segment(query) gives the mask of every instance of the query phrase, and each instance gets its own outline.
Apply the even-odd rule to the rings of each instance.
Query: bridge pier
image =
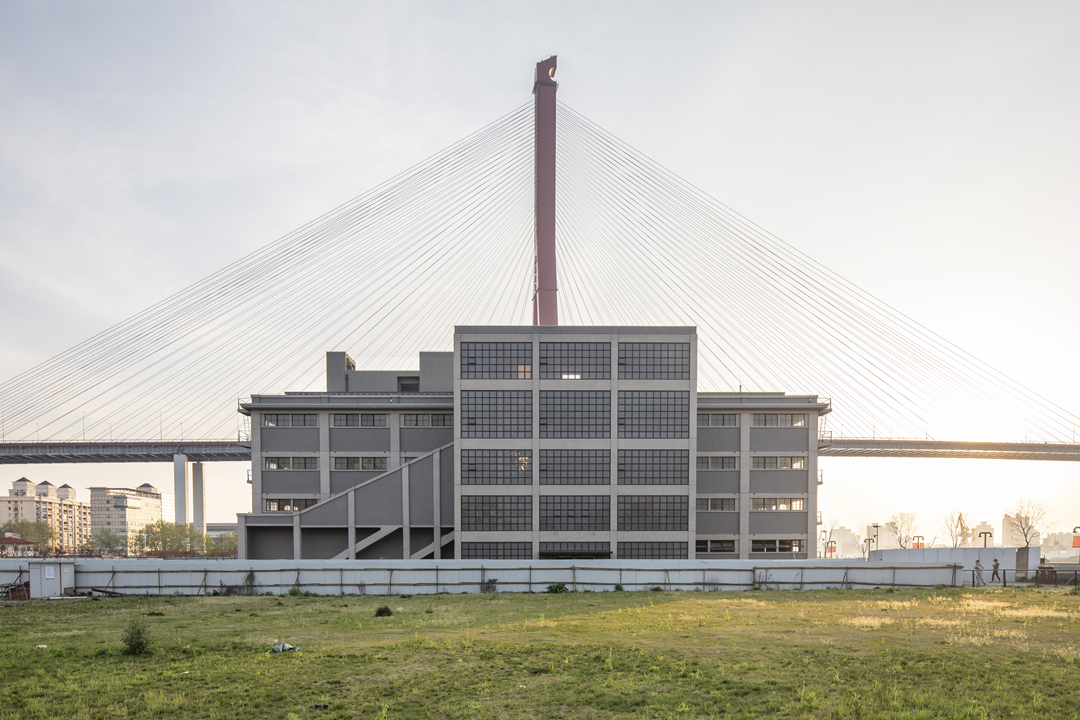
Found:
[[[205,495],[204,466],[202,462],[196,462],[191,464],[192,513],[193,523],[196,529],[201,533],[205,534],[206,530],[205,511]]]
[[[200,532],[205,532],[205,488],[203,463],[197,462],[192,464],[192,471],[190,476],[188,470],[187,456],[183,454],[173,454],[174,472],[175,520],[177,524],[194,524]]]

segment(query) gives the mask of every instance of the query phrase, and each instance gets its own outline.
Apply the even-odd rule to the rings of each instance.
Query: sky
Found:
[[[245,255],[529,101],[534,63],[557,53],[561,101],[783,240],[991,365],[1074,413],[1080,412],[1075,314],[1079,306],[1080,152],[1080,5],[1071,2],[831,3],[763,2],[262,2],[47,2],[0,3],[0,380],[12,377]],[[1080,466],[1072,463],[824,458],[819,508],[848,527],[883,521],[897,511],[916,511],[923,536],[934,537],[945,512],[958,508],[998,526],[1007,507],[1023,496],[1049,503],[1054,531],[1080,525]],[[0,466],[0,490],[21,476],[84,488],[97,484],[171,486],[171,464],[77,466]],[[251,508],[244,464],[210,465],[210,520],[224,522]]]

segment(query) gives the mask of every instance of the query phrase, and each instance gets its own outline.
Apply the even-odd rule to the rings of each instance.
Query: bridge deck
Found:
[[[1061,443],[975,442],[953,441],[850,438],[823,438],[819,442],[819,457],[866,457],[941,458],[1014,460],[1080,461],[1080,444]]]
[[[234,441],[161,441],[157,442],[60,443],[12,443],[0,444],[0,464],[96,463],[153,462],[172,462],[176,454],[186,455],[190,462],[247,461],[251,459],[250,447]]]

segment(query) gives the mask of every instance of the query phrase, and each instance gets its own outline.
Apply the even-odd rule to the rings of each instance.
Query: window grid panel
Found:
[[[737,457],[718,457],[698,456],[696,462],[696,468],[699,470],[738,470]]]
[[[540,496],[540,531],[610,530],[610,496]]]
[[[610,391],[540,391],[540,438],[571,438],[609,438],[611,417],[610,406]]]
[[[788,553],[795,552],[804,552],[804,541],[800,539],[762,539],[760,540],[752,540],[751,552],[759,553],[766,552],[784,552]]]
[[[305,509],[318,503],[316,499],[266,499],[265,504],[265,508],[266,512],[293,512]]]
[[[736,511],[736,498],[697,498],[696,503],[696,510],[699,512],[731,512]]]
[[[430,414],[402,414],[402,422],[404,427],[426,427],[430,426]]]
[[[685,391],[619,391],[618,433],[620,438],[661,439],[683,439],[689,437],[689,417],[690,395]]]
[[[387,457],[363,457],[361,460],[361,470],[372,470],[385,471],[387,466]]]
[[[618,450],[618,485],[687,485],[689,481],[689,450],[669,450],[635,449],[635,450]]]
[[[618,531],[686,531],[688,527],[688,498],[684,496],[619,496],[618,501]]]
[[[753,426],[760,427],[805,427],[807,419],[806,414],[753,414]]]
[[[619,559],[686,559],[688,555],[688,542],[618,542],[617,547],[617,555]]]
[[[386,414],[378,413],[380,414],[361,414],[361,427],[387,427]]]
[[[360,470],[360,457],[334,457],[334,470]]]
[[[333,416],[333,427],[360,427],[360,415],[355,413],[335,413]]]
[[[760,456],[753,458],[752,469],[757,470],[804,470],[805,466],[806,458],[801,456],[787,457],[778,457]]]
[[[447,414],[431,414],[431,425],[441,427],[454,427],[454,415],[451,413]]]
[[[532,542],[466,542],[461,544],[462,559],[510,559],[514,560],[527,559],[532,559]]]
[[[290,426],[290,414],[263,414],[263,425],[267,427],[286,427]]]
[[[462,495],[461,500],[462,531],[523,531],[532,529],[532,496],[472,496]]]
[[[805,507],[805,503],[803,498],[763,498],[757,497],[752,499],[752,510],[757,511],[802,511]]]
[[[460,351],[461,379],[531,379],[532,355],[532,343],[528,342],[521,343],[499,342],[495,343],[477,342],[462,342]]]
[[[540,554],[569,553],[610,553],[610,542],[540,542]]]
[[[532,438],[532,391],[461,391],[461,410],[462,420],[461,437],[466,438]]]
[[[610,379],[611,352],[609,343],[540,343],[540,379],[579,379],[583,380],[598,379]]]
[[[318,414],[291,414],[291,424],[295,427],[316,427],[318,424]]]
[[[462,449],[461,454],[461,485],[532,485],[532,450],[472,450]]]
[[[619,379],[664,380],[672,380],[689,379],[690,363],[690,343],[619,343]]]
[[[610,450],[571,449],[540,449],[539,477],[541,485],[610,485]]]

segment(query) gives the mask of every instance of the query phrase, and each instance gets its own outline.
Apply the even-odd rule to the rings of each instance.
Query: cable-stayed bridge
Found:
[[[166,461],[178,454],[210,461],[248,458],[236,401],[252,394],[319,389],[325,350],[347,350],[361,370],[412,366],[419,350],[450,350],[453,325],[529,324],[536,283],[538,148],[534,104],[530,101],[424,161],[262,248],[0,385],[0,463]],[[561,103],[554,112],[558,135],[553,198],[559,262],[558,304],[564,325],[697,325],[700,391],[783,391],[832,397],[834,410],[822,431],[822,455],[1080,460],[1074,434],[1080,418],[981,361],[748,220]]]

